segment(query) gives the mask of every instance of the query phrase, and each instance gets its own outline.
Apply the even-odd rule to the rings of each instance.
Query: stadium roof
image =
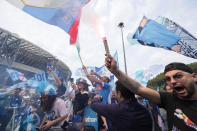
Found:
[[[17,68],[19,68],[19,65],[24,65],[22,66],[25,70],[29,69],[29,71],[36,73],[38,72],[46,69],[46,65],[48,64],[52,65],[58,69],[61,73],[63,75],[64,79],[68,80],[70,78],[71,74],[71,72],[68,66],[64,63],[53,56],[53,55],[34,44],[17,36],[17,34],[10,33],[10,32],[0,28],[0,64],[2,64]]]

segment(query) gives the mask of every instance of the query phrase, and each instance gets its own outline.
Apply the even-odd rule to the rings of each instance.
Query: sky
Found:
[[[95,23],[98,18],[102,22],[104,29],[106,38],[107,38],[111,54],[114,54],[117,49],[118,52],[120,69],[124,71],[124,63],[122,43],[121,33],[120,29],[117,25],[121,22],[124,22],[123,34],[126,52],[126,59],[128,75],[133,77],[136,71],[142,69],[146,69],[152,65],[159,64],[165,65],[171,62],[183,62],[187,64],[189,63],[196,62],[197,60],[182,55],[172,51],[168,51],[163,49],[150,47],[139,45],[132,45],[128,42],[127,37],[128,33],[134,33],[136,30],[142,17],[145,16],[151,19],[155,19],[159,16],[167,17],[180,25],[196,37],[197,37],[197,13],[196,15],[197,10],[196,6],[197,4],[197,0],[91,0],[83,9],[79,29],[79,40],[81,51],[81,55],[84,65],[89,66],[95,66],[99,67],[104,64],[105,52],[101,36],[99,34]],[[64,62],[70,69],[74,76],[76,69],[82,67],[75,47],[69,45],[69,35],[61,29],[55,26],[47,24],[31,16],[11,5],[4,0],[0,0],[0,28],[2,28],[18,35],[18,36],[27,40],[46,50],[56,57]]]

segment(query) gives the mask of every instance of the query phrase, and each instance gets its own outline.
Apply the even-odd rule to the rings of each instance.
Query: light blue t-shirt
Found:
[[[101,85],[96,83],[93,85],[95,88],[95,93],[97,93],[101,96],[102,96],[103,99],[101,103],[103,104],[107,104],[108,100],[108,97],[110,93],[110,87],[109,83],[107,83],[103,82],[102,85],[103,85],[101,88]]]
[[[85,123],[83,124],[86,126],[93,126],[94,127],[96,131],[98,131],[98,118],[97,113],[92,110],[89,105],[87,105],[84,110]]]

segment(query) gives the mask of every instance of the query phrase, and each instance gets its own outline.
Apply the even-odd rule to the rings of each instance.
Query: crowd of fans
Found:
[[[40,95],[36,94],[32,94],[27,90],[22,92],[20,88],[15,88],[7,94],[3,96],[0,96],[0,131],[10,130],[12,128],[16,118],[12,118],[13,114],[17,116],[15,111],[21,110],[21,112],[29,111],[26,116],[23,113],[22,117],[18,117],[19,124],[20,126],[13,127],[21,131],[29,130],[50,131],[164,131],[169,130],[180,131],[190,131],[197,130],[197,116],[196,112],[197,98],[197,75],[186,65],[182,63],[171,63],[166,66],[164,72],[166,85],[163,92],[159,92],[143,86],[120,70],[117,66],[113,57],[106,55],[105,64],[109,71],[115,75],[118,80],[115,83],[116,87],[114,92],[110,95],[111,88],[109,83],[110,79],[106,76],[101,76],[94,72],[89,73],[84,65],[82,67],[87,78],[91,83],[94,89],[90,91],[89,88],[90,84],[83,78],[78,78],[75,83],[71,78],[70,85],[73,91],[68,91],[61,80],[57,77],[55,72],[49,67],[46,68],[52,73],[55,80],[54,84],[47,82],[41,82],[39,86],[36,90]],[[109,102],[109,96],[111,100]],[[26,107],[32,107],[30,109]]]

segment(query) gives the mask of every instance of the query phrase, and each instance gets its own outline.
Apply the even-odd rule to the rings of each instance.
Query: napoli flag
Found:
[[[52,25],[58,26],[59,27],[65,31],[70,35],[70,44],[75,44],[75,43],[77,39],[78,29],[78,25],[79,25],[82,7],[87,4],[90,0],[7,0],[8,2],[21,9],[27,13],[38,19],[42,20],[42,21]]]
[[[7,71],[9,74],[10,78],[14,81],[19,81],[17,80],[26,81],[27,80],[24,75],[24,74],[15,70],[11,69],[7,69]]]
[[[140,24],[135,33],[132,38],[129,35],[128,37],[128,41],[133,44],[136,44],[136,42],[140,43],[140,44],[149,46],[162,48],[174,51],[183,55],[193,58],[197,59],[197,38],[196,38],[183,28],[174,22],[166,18],[162,17],[160,17],[160,23],[159,23],[156,21],[143,17],[143,18],[140,23]],[[137,41],[132,40],[133,39],[131,38],[136,39]]]

